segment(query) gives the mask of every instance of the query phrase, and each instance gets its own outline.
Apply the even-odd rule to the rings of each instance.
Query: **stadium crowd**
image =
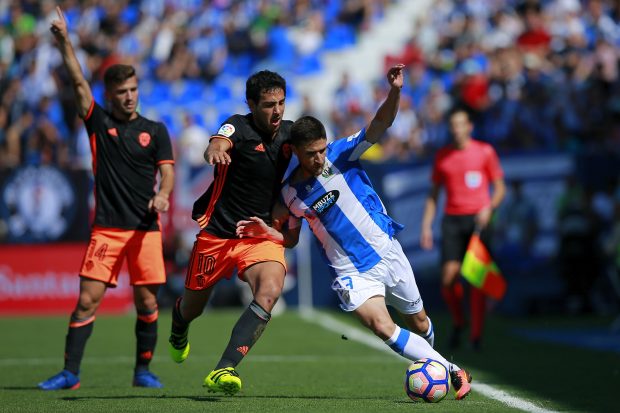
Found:
[[[475,114],[476,138],[490,142],[501,152],[532,149],[577,151],[590,146],[617,148],[620,137],[620,111],[618,65],[618,47],[620,43],[620,2],[597,0],[503,0],[485,1],[481,0],[451,1],[437,0],[424,20],[418,22],[414,35],[401,54],[386,56],[386,66],[395,61],[407,63],[409,76],[401,109],[389,144],[385,145],[381,159],[425,158],[449,140],[445,113],[455,103],[465,104]],[[349,122],[365,115],[377,100],[367,98],[384,92],[363,90],[363,85],[355,85],[345,78],[336,94],[333,121],[341,130],[356,129]]]
[[[445,112],[455,103],[466,104],[475,114],[476,138],[493,143],[500,152],[529,149],[574,150],[593,145],[615,148],[620,140],[618,54],[620,39],[620,1],[602,0],[456,0],[436,0],[427,16],[416,23],[415,34],[399,54],[386,56],[386,66],[398,60],[407,64],[407,84],[398,119],[382,149],[373,156],[379,160],[427,159],[449,139]],[[83,68],[96,85],[104,69],[121,60],[139,67],[143,106],[166,123],[178,145],[184,128],[194,123],[211,131],[232,111],[231,100],[240,100],[230,81],[233,76],[245,77],[262,64],[291,75],[321,72],[320,53],[354,44],[356,34],[368,28],[381,17],[390,0],[350,0],[343,2],[330,0],[198,1],[93,0],[81,2],[62,0]],[[48,29],[56,2],[30,0],[19,2],[0,1],[0,163],[4,167],[28,164],[51,164],[89,167],[88,149],[81,123],[76,117],[69,89]],[[343,136],[362,125],[386,93],[380,85],[359,84],[347,73],[333,95],[330,123],[335,136]],[[186,109],[187,116],[170,116],[168,102]],[[195,107],[213,106],[211,119]],[[296,98],[293,86],[289,98]]]
[[[220,122],[244,104],[238,81],[265,65],[287,77],[321,73],[321,54],[353,45],[358,35],[380,20],[393,0],[271,0],[249,1],[225,0],[21,0],[0,0],[0,170],[27,165],[54,165],[63,168],[90,169],[91,163],[88,137],[74,105],[73,93],[49,29],[57,2],[65,11],[77,56],[97,99],[103,104],[101,75],[109,65],[122,61],[138,67],[142,109],[150,118],[162,120],[171,132],[178,167],[201,168],[204,164],[201,154]],[[429,12],[416,23],[412,36],[400,53],[385,56],[386,68],[396,62],[406,63],[406,79],[398,117],[380,148],[367,154],[370,160],[429,162],[437,149],[449,141],[446,113],[455,103],[467,106],[473,114],[476,138],[492,143],[500,155],[531,150],[576,153],[596,151],[620,154],[620,78],[619,74],[620,0],[435,0]],[[334,136],[345,136],[365,125],[387,93],[384,84],[360,84],[351,73],[345,73],[333,96],[328,123]],[[617,224],[620,213],[620,188],[615,180],[608,191],[580,198],[583,213],[602,208],[608,230]],[[303,114],[313,113],[312,96],[297,96],[294,83],[289,81],[288,100],[303,99]],[[617,227],[606,251],[613,256],[619,255]]]
[[[229,78],[222,75],[247,77],[258,62],[284,69],[294,67],[300,73],[320,69],[319,52],[354,43],[356,32],[366,29],[382,12],[390,0],[357,1],[310,0],[302,1],[283,0],[243,1],[222,0],[207,2],[196,0],[106,0],[72,1],[58,1],[66,14],[80,61],[89,81],[95,84],[95,95],[101,97],[101,74],[112,64],[121,61],[139,67],[143,109],[154,107],[160,117],[167,112],[156,105],[172,100],[180,106],[217,104],[219,112],[209,127],[217,127],[218,120],[230,114],[230,107],[221,102],[231,96]],[[23,165],[53,164],[67,166],[90,167],[88,144],[72,102],[72,89],[67,87],[67,79],[48,29],[54,14],[55,1],[26,0],[20,2],[0,1],[0,149],[0,164],[4,167]],[[181,126],[177,119],[163,117],[174,138],[179,138]],[[201,114],[192,117],[205,127]]]

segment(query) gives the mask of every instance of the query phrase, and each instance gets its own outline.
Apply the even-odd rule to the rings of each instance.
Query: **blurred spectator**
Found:
[[[602,269],[602,261],[600,239],[600,223],[592,208],[592,193],[581,186],[576,179],[568,178],[565,195],[561,200],[558,214],[559,220],[558,225],[560,237],[560,243],[557,258],[560,274],[565,283],[566,303],[566,310],[573,313],[589,312],[593,310],[590,296],[592,289]]]
[[[418,118],[412,107],[411,99],[407,96],[403,96],[400,101],[400,106],[398,114],[394,122],[388,131],[388,136],[384,139],[382,144],[384,153],[384,159],[396,159],[402,161],[408,160],[411,155],[421,155],[423,149],[421,139],[421,133]]]
[[[179,138],[179,160],[190,167],[190,171],[202,168],[206,165],[204,157],[204,153],[208,145],[210,136],[209,132],[203,127],[196,123],[195,117],[187,112],[183,118],[183,130]]]
[[[368,92],[363,85],[352,80],[350,74],[345,71],[342,74],[339,86],[336,89],[331,110],[331,121],[336,131],[336,136],[347,136],[349,131],[356,128],[358,123],[361,124],[365,121],[366,114],[369,105],[374,103],[369,102]]]
[[[534,204],[523,191],[523,183],[519,180],[513,180],[510,185],[506,201],[500,206],[494,219],[496,237],[500,242],[496,243],[494,251],[499,255],[509,256],[512,258],[511,262],[519,263],[532,255],[532,252],[538,232],[538,220],[537,211]]]

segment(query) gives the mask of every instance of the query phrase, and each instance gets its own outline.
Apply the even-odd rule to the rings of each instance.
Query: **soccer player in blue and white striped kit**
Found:
[[[319,120],[310,116],[303,117],[296,121],[291,130],[291,143],[300,165],[293,171],[283,185],[281,203],[275,206],[273,228],[266,225],[260,218],[250,217],[237,224],[237,236],[268,238],[282,243],[289,248],[297,244],[301,225],[301,218],[305,218],[323,250],[323,255],[334,275],[332,288],[339,296],[343,310],[353,312],[361,322],[396,352],[411,360],[429,358],[442,362],[448,369],[457,400],[463,399],[471,390],[471,374],[448,361],[433,348],[434,336],[432,323],[426,314],[411,266],[394,235],[404,227],[390,218],[359,161],[359,157],[378,140],[391,125],[397,114],[403,80],[403,65],[394,65],[387,73],[390,90],[387,97],[368,126],[351,136],[327,144],[325,128]],[[397,326],[389,314],[386,304],[395,308],[402,316],[409,330]]]

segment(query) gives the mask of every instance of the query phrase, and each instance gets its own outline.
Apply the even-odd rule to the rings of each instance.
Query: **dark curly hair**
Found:
[[[263,70],[255,73],[248,78],[246,82],[246,99],[249,103],[250,100],[255,103],[259,102],[261,93],[278,89],[282,89],[286,97],[286,82],[284,78],[277,73],[266,70]]]

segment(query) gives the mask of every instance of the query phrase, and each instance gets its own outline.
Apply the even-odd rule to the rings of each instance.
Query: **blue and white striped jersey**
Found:
[[[404,227],[387,215],[385,208],[360,164],[359,158],[372,144],[365,140],[366,129],[363,129],[350,137],[337,140],[328,144],[325,165],[321,175],[291,184],[292,173],[285,181],[282,190],[282,201],[288,208],[291,215],[299,220],[305,218],[320,245],[329,266],[339,275],[365,272],[374,267],[392,246],[391,238]]]

